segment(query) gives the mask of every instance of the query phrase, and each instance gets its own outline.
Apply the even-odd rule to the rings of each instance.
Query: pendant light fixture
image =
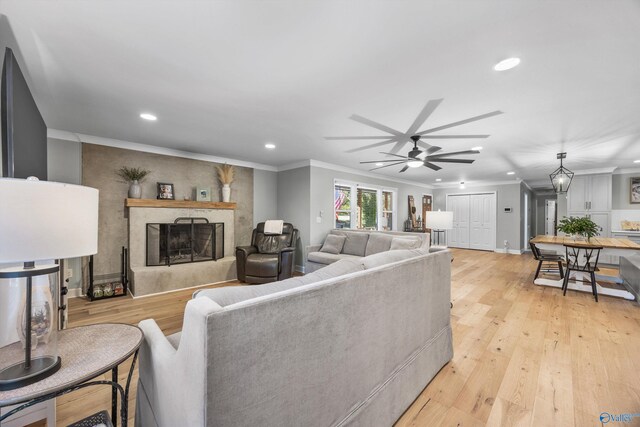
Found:
[[[574,173],[569,170],[563,166],[563,159],[566,158],[566,152],[558,153],[556,158],[560,160],[560,167],[550,174],[550,177],[555,193],[560,194],[568,193],[567,192],[570,186]]]

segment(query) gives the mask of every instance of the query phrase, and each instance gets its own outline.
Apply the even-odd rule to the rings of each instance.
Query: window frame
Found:
[[[392,216],[391,231],[398,231],[397,224],[397,213],[398,189],[393,187],[380,186],[371,184],[349,181],[338,179],[334,179],[333,195],[337,186],[350,187],[350,221],[351,229],[357,229],[352,226],[357,225],[357,200],[353,199],[357,197],[357,189],[376,191],[377,195],[376,213],[377,219],[377,231],[383,231],[382,224],[383,213],[391,212]],[[392,211],[383,211],[383,192],[388,192],[392,194]],[[333,214],[334,228],[337,228],[336,217],[337,212],[344,212],[344,210],[336,210],[334,201],[333,206]]]

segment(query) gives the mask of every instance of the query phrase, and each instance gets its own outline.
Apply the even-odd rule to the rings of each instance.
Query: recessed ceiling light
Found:
[[[265,146],[265,148],[270,149],[275,149],[276,147],[276,145],[272,143],[266,143]]]
[[[143,119],[151,121],[156,121],[157,119],[158,118],[154,115],[149,113],[141,113],[140,116]]]
[[[461,181],[460,183],[460,187],[458,188],[463,189],[465,188],[465,184],[464,181]]]
[[[507,175],[515,175],[515,172],[514,171],[511,171],[507,172]]]
[[[374,164],[377,166],[382,166],[385,164],[381,162],[378,162]]]
[[[423,161],[419,160],[411,160],[407,162],[407,166],[412,167],[410,168],[415,168],[419,167],[423,165]]]
[[[515,57],[511,57],[503,60],[499,62],[494,66],[494,70],[499,71],[503,71],[511,69],[515,67],[520,64],[520,59]]]
[[[441,178],[438,178],[434,181],[439,182],[443,181],[442,180]]]
[[[478,146],[476,147],[472,147],[471,151],[472,150],[476,151],[480,151],[484,148],[482,146]]]
[[[634,160],[634,163],[640,163],[640,160]]]

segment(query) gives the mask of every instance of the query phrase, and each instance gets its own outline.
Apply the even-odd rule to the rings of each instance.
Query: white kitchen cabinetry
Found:
[[[575,217],[589,217],[598,225],[603,228],[599,235],[602,237],[610,237],[611,233],[610,226],[611,222],[612,192],[612,174],[595,174],[593,175],[575,175],[572,181],[567,196],[567,215]],[[617,263],[617,257],[607,256],[601,255],[599,262],[608,264]]]

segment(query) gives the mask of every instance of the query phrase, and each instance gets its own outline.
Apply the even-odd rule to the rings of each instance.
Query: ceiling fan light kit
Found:
[[[553,187],[556,194],[562,194],[567,193],[571,183],[574,173],[569,170],[563,166],[563,161],[566,157],[566,152],[561,153],[557,153],[557,157],[560,161],[560,167],[550,174],[550,179]]]

